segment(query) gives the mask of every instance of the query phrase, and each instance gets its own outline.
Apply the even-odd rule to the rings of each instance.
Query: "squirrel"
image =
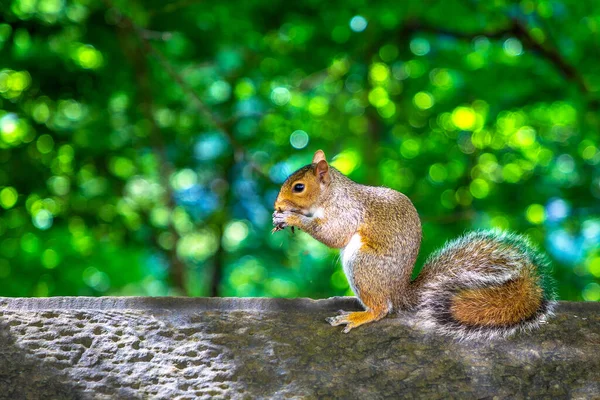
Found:
[[[427,259],[418,278],[410,280],[420,247],[422,235],[420,218],[412,202],[403,193],[384,187],[371,187],[356,183],[328,164],[324,152],[319,149],[314,155],[312,162],[291,174],[283,184],[274,204],[275,211],[273,215],[274,232],[288,227],[297,227],[329,247],[341,249],[341,262],[350,286],[365,310],[360,312],[343,312],[326,320],[333,326],[345,325],[344,334],[361,325],[380,320],[394,311],[415,310],[419,323],[440,333],[460,339],[507,337],[518,331],[527,331],[538,326],[551,316],[556,302],[547,259],[532,246],[524,237],[495,230],[475,231],[451,241]]]

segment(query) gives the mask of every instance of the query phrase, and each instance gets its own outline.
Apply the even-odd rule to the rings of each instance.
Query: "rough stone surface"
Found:
[[[458,398],[600,398],[600,303],[561,303],[556,317],[538,331],[510,339],[490,342],[459,342],[417,329],[411,314],[404,314],[342,334],[339,327],[331,327],[323,320],[340,309],[355,310],[359,307],[354,298],[335,298],[326,300],[142,298],[68,298],[16,299],[0,298],[0,398],[14,399],[139,398],[171,399],[176,398],[346,398],[350,399],[417,398],[437,399]]]

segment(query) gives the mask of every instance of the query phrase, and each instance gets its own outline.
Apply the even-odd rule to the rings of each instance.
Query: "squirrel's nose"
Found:
[[[285,200],[285,199],[280,196],[278,196],[274,204],[274,209],[277,211],[285,211],[290,209],[290,202]]]

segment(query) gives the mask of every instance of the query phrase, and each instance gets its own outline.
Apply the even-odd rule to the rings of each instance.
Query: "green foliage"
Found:
[[[270,236],[272,203],[286,174],[309,162],[315,149],[323,148],[336,167],[360,183],[389,186],[410,196],[424,220],[424,239],[420,261],[446,241],[470,229],[503,228],[524,234],[550,254],[562,300],[600,300],[600,154],[599,135],[600,84],[599,59],[600,5],[570,1],[486,1],[468,0],[388,2],[241,2],[158,1],[12,0],[0,8],[0,296],[22,296],[123,294],[158,295],[185,293],[192,295],[318,297],[350,293],[335,253],[302,233],[281,232]]]

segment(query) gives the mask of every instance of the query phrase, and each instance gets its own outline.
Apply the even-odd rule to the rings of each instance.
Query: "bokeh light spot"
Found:
[[[427,68],[424,62],[414,59],[416,60],[411,60],[406,63],[406,67],[408,75],[412,78],[418,78],[424,74],[427,70]]]
[[[110,288],[110,280],[108,276],[105,272],[100,271],[94,267],[88,267],[83,271],[82,278],[85,284],[94,289],[100,292],[104,292]]]
[[[41,230],[47,230],[52,226],[53,222],[53,216],[48,210],[42,209],[34,214],[32,218],[33,225],[37,228]]]
[[[10,144],[17,144],[21,139],[23,135],[23,126],[20,121],[16,115],[17,114],[9,113],[0,118],[0,137],[5,143]]]
[[[308,109],[310,113],[316,116],[321,116],[326,114],[329,110],[329,106],[328,102],[326,98],[321,96],[318,96],[311,99],[308,106]]]
[[[194,147],[194,154],[197,159],[201,161],[208,161],[216,159],[226,151],[228,147],[228,142],[220,132],[211,132],[201,135]]]
[[[469,206],[472,202],[472,198],[473,198],[468,188],[464,187],[460,187],[455,193],[455,196],[457,203],[463,206]]]
[[[476,113],[472,108],[468,107],[458,107],[452,111],[452,121],[455,126],[460,129],[465,130],[469,130],[473,128],[476,123]]]
[[[588,264],[588,269],[590,273],[596,277],[600,278],[600,256],[592,257]]]
[[[569,204],[565,200],[561,199],[552,199],[546,207],[547,219],[554,222],[563,220],[565,218],[569,215],[570,209]]]
[[[15,188],[11,187],[4,187],[0,192],[0,205],[5,209],[9,209],[13,207],[16,203],[18,199],[18,193]]]
[[[380,63],[376,63],[371,66],[370,75],[371,79],[376,82],[383,82],[387,80],[388,80],[390,74],[390,70],[388,66],[386,64]]]
[[[70,190],[70,182],[69,178],[62,176],[52,176],[48,181],[48,185],[54,194],[61,196],[68,194]]]
[[[270,98],[273,103],[279,106],[282,106],[286,104],[290,101],[291,97],[290,91],[286,88],[282,87],[277,87],[272,90]]]
[[[557,158],[557,162],[556,162],[558,170],[563,173],[566,174],[571,174],[575,169],[575,162],[572,156],[568,154],[562,154]]]
[[[583,296],[584,300],[589,301],[599,301],[600,299],[600,285],[594,282],[587,284],[583,291]]]
[[[332,274],[331,279],[331,283],[334,288],[338,290],[344,290],[348,289],[349,285],[347,279],[345,275],[342,270],[338,270]]]
[[[435,103],[434,98],[430,93],[422,91],[423,92],[419,92],[413,97],[413,102],[419,109],[424,110],[431,108],[434,104]]]
[[[360,165],[361,161],[361,157],[359,153],[355,150],[346,150],[334,157],[331,165],[337,169],[344,174],[347,175],[351,173]]]
[[[490,189],[488,182],[483,179],[477,179],[473,180],[470,185],[470,191],[474,198],[482,199],[488,196]]]
[[[587,145],[589,146],[585,147],[581,153],[583,159],[588,160],[594,159],[597,153],[598,153],[598,149],[593,145]]]
[[[239,81],[236,85],[234,91],[235,95],[238,99],[243,100],[253,96],[255,92],[255,88],[253,83],[249,78],[244,78]]]
[[[534,129],[528,126],[524,126],[519,129],[516,133],[514,137],[514,141],[517,146],[522,147],[528,147],[532,146],[535,142],[536,137],[536,133]]]
[[[150,220],[152,224],[157,227],[167,228],[169,224],[171,215],[169,208],[165,207],[156,207],[151,210],[150,216]]]
[[[218,247],[218,240],[214,233],[206,231],[201,232],[194,232],[184,235],[177,243],[177,254],[181,257],[190,261],[197,262],[201,262],[214,254]]]
[[[91,45],[80,45],[77,49],[74,56],[75,60],[79,65],[85,69],[96,69],[103,65],[103,58],[102,54]]]
[[[237,249],[241,244],[249,235],[249,228],[245,221],[233,221],[227,225],[224,231],[223,238],[223,244],[226,250],[233,251]]]
[[[448,172],[446,168],[443,164],[439,163],[434,163],[436,164],[431,165],[429,169],[429,176],[431,180],[437,183],[440,183],[446,180],[448,175]]]
[[[26,252],[31,254],[35,254],[39,251],[40,241],[38,237],[30,232],[26,232],[21,238],[21,249]]]
[[[53,269],[57,267],[59,265],[60,261],[60,257],[58,253],[54,250],[52,249],[46,249],[42,254],[41,259],[43,266],[48,269]]]
[[[523,52],[523,46],[521,42],[517,39],[515,38],[509,38],[504,42],[503,47],[505,53],[510,56],[513,57],[521,55]]]
[[[224,102],[228,100],[231,94],[231,87],[227,81],[220,80],[211,84],[210,89],[209,87],[209,92],[214,101],[218,103]]]
[[[430,46],[429,41],[423,38],[415,38],[411,40],[410,45],[410,49],[415,55],[422,56],[428,54],[430,51]]]
[[[50,115],[50,110],[48,106],[45,102],[39,102],[39,103],[33,106],[32,112],[32,116],[36,122],[40,123],[44,123],[49,119]]]
[[[171,180],[171,184],[175,190],[184,190],[190,188],[198,182],[198,176],[196,172],[191,169],[187,168],[179,171],[172,176]]]
[[[384,105],[382,106],[377,109],[378,113],[384,118],[390,118],[394,116],[396,112],[396,107],[394,103],[390,101],[389,101]]]
[[[357,15],[353,17],[352,17],[349,23],[350,29],[355,32],[361,32],[365,30],[367,28],[368,24],[367,20],[362,16],[361,15]]]
[[[545,215],[545,210],[543,206],[539,204],[532,204],[527,208],[526,213],[526,217],[529,222],[533,224],[540,224],[544,222],[546,216]]]
[[[13,72],[10,77],[9,83],[10,89],[16,92],[21,92],[28,88],[31,83],[31,77],[27,71],[22,71],[20,72]]]
[[[136,168],[132,160],[125,157],[120,157],[112,157],[109,163],[109,168],[112,173],[116,176],[124,179],[128,178],[134,175],[136,171]]]
[[[430,74],[430,80],[434,86],[445,89],[451,88],[453,84],[452,76],[448,70],[443,68],[437,68],[432,70]]]
[[[400,151],[403,157],[409,159],[415,158],[420,152],[421,145],[419,144],[421,143],[414,139],[408,139],[403,141],[401,147]]]
[[[54,146],[54,140],[51,135],[45,134],[38,138],[37,143],[36,141],[36,146],[39,152],[43,154],[47,154],[51,152],[53,150]]]
[[[49,14],[56,14],[60,12],[63,8],[64,6],[64,1],[62,0],[44,0],[37,3],[39,12]]]
[[[450,189],[446,189],[441,195],[441,196],[440,200],[443,207],[448,209],[452,209],[456,207],[456,199],[454,190]]]
[[[505,181],[511,183],[515,183],[519,182],[523,174],[523,172],[520,166],[514,163],[509,163],[502,168],[502,176]]]
[[[74,100],[68,100],[66,101],[61,101],[59,104],[59,108],[62,113],[69,119],[73,121],[77,121],[82,117],[83,113],[83,108],[81,104]]]
[[[290,136],[290,143],[294,148],[298,149],[302,149],[307,146],[307,145],[309,141],[309,137],[307,133],[305,131],[301,130],[295,130]]]
[[[388,94],[386,90],[382,87],[377,87],[372,90],[369,93],[368,97],[369,101],[373,106],[378,107],[382,107],[386,105],[389,101]]]
[[[497,215],[490,220],[490,225],[493,227],[505,230],[510,229],[510,221],[503,215]]]

